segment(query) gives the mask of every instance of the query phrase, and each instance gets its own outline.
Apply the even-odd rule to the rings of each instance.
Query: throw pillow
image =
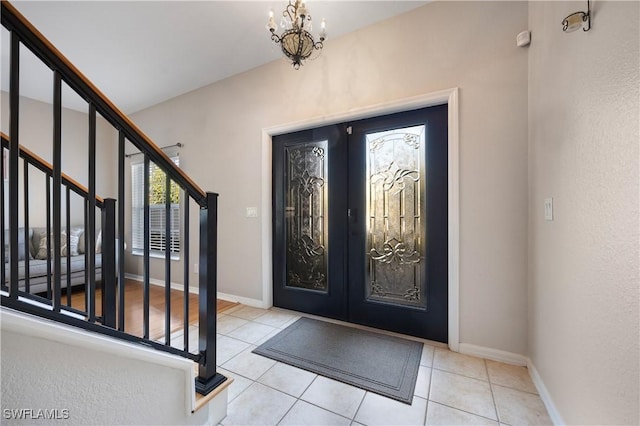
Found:
[[[45,260],[48,258],[47,253],[48,237],[46,231],[40,231],[39,241],[39,245],[37,253],[35,257],[36,259]],[[66,231],[61,231],[61,238],[60,253],[63,257],[67,255]],[[56,245],[53,233],[51,233],[51,241],[52,239],[50,257],[53,258]]]
[[[83,229],[79,236],[78,249],[78,253],[80,254],[84,254],[85,252],[85,233]]]
[[[86,250],[85,243],[85,233],[83,229],[80,235],[79,234],[78,253],[80,254],[84,254]],[[101,232],[100,230],[96,240],[95,249],[96,253],[101,253],[101,245],[102,241]]]
[[[97,238],[96,243],[96,253],[101,253],[101,248],[102,240],[101,231],[100,231]]]
[[[80,238],[84,231],[82,227],[71,228],[70,235],[70,245],[69,250],[71,256],[75,256],[79,255],[79,248]]]
[[[39,245],[36,254],[35,258],[37,259],[46,260],[48,256],[47,253],[47,243],[48,239],[47,235],[46,230],[44,231],[40,231],[39,240]]]
[[[65,230],[61,231],[61,237],[60,252],[62,257],[66,257],[68,255],[67,238],[67,234]],[[51,234],[52,238],[52,241],[56,241],[53,237],[53,233]],[[52,252],[52,257],[53,255],[53,250]]]

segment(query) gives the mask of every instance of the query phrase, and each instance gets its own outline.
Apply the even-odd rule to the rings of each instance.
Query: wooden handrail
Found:
[[[53,166],[48,162],[37,155],[28,149],[20,145],[19,156],[21,157],[30,164],[34,166],[48,175],[53,177]],[[74,189],[75,192],[84,197],[87,198],[89,194],[88,189],[83,185],[62,172],[62,181],[63,185],[69,186]],[[9,149],[10,138],[4,133],[0,131],[0,137],[2,141],[2,148]],[[96,203],[98,207],[102,207],[104,201],[102,197],[96,196]]]
[[[217,249],[218,221],[217,194],[203,191],[146,135],[24,17],[6,0],[2,0],[0,11],[1,24],[10,32],[11,49],[10,90],[10,138],[1,133],[3,147],[9,147],[10,174],[9,201],[11,206],[9,218],[11,232],[9,236],[10,269],[11,277],[8,295],[3,294],[0,298],[2,305],[67,324],[127,340],[138,342],[199,362],[198,377],[195,384],[197,393],[208,394],[227,379],[216,371],[216,335]],[[150,226],[148,197],[144,197],[144,310],[144,336],[134,336],[125,332],[125,299],[122,285],[118,286],[120,320],[116,322],[116,278],[125,279],[124,262],[116,269],[114,260],[118,252],[124,258],[125,211],[124,207],[125,139],[144,154],[145,166],[152,162],[167,174],[166,195],[171,190],[169,178],[200,206],[199,217],[200,230],[199,237],[199,350],[197,355],[188,351],[189,328],[185,327],[185,348],[181,350],[170,345],[170,298],[166,296],[165,344],[149,340]],[[96,230],[95,205],[101,206],[103,238],[102,289],[103,300],[102,319],[95,315],[96,295],[96,267],[94,255],[86,257],[85,271],[88,309],[82,319],[63,314],[64,307],[61,301],[61,275],[53,274],[53,282],[49,281],[45,303],[51,303],[53,310],[23,302],[26,294],[20,290],[18,280],[18,210],[14,206],[18,204],[18,156],[24,159],[25,171],[32,165],[52,177],[55,184],[53,196],[53,234],[61,236],[61,185],[84,196],[89,208],[85,210],[85,227],[91,231],[85,235],[88,253],[93,251],[93,238],[89,234]],[[53,71],[53,162],[56,168],[33,153],[20,146],[19,131],[20,71],[20,44],[28,49]],[[61,85],[62,81],[88,103],[89,190],[61,172],[62,137],[61,132]],[[96,121],[98,113],[118,132],[117,144],[118,156],[118,208],[116,221],[116,200],[111,198],[95,201]],[[185,292],[189,287],[189,218],[187,201],[184,216],[184,280]],[[171,288],[171,251],[165,246],[165,292]],[[60,251],[53,250],[54,270],[62,271]],[[165,215],[165,232],[170,233],[170,215]],[[145,193],[149,190],[148,173],[145,173]],[[47,205],[47,228],[50,227],[50,207]],[[116,245],[116,227],[120,237],[120,244]],[[0,281],[4,281],[4,270],[0,269]],[[28,197],[25,197],[25,211],[28,211]],[[188,297],[183,308],[188,313]],[[67,223],[71,219],[67,208]],[[168,208],[169,194],[164,205]],[[28,228],[25,214],[25,233]],[[47,199],[51,193],[47,185]]]
[[[117,129],[123,132],[129,141],[141,151],[148,155],[152,161],[168,174],[168,176],[187,192],[199,205],[204,206],[207,194],[159,148],[150,138],[117,107],[44,36],[7,0],[1,0],[1,12],[2,24],[10,30],[15,31],[22,43],[51,68],[60,72],[65,82],[89,103],[93,103],[102,116],[109,121]]]

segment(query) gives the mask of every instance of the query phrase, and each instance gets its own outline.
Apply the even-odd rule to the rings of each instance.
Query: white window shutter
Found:
[[[171,204],[170,213],[171,234],[167,240],[165,236],[165,222],[166,210],[164,201],[158,204],[149,204],[149,210],[150,250],[152,254],[164,255],[167,246],[174,257],[180,253],[180,203],[178,198],[177,202]],[[144,162],[136,162],[131,164],[132,188],[131,216],[132,230],[132,253],[142,254],[144,250]],[[155,164],[151,163],[149,169],[151,183],[155,174],[164,174]],[[175,153],[169,157],[179,166],[179,156]],[[164,182],[161,189],[164,193]]]

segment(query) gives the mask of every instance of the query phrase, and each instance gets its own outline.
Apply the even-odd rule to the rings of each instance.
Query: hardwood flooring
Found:
[[[125,331],[130,334],[143,337],[144,319],[144,304],[143,283],[132,280],[126,280],[125,287]],[[165,310],[165,288],[160,286],[149,285],[149,336],[151,340],[156,340],[164,336],[166,315]],[[184,292],[171,289],[170,298],[170,333],[180,330],[184,327]],[[188,293],[189,307],[187,323],[198,325],[198,294]],[[85,293],[83,288],[72,291],[71,307],[85,311]],[[238,304],[218,299],[217,304],[217,312],[219,313]],[[96,289],[96,315],[101,315],[101,289]],[[63,291],[62,303],[66,303],[66,296]]]

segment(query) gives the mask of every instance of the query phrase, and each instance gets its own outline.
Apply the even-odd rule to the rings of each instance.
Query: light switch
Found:
[[[544,216],[546,221],[553,221],[553,198],[546,198],[544,201]]]
[[[258,216],[258,214],[257,207],[247,207],[246,210],[246,217],[249,218],[257,218]]]

